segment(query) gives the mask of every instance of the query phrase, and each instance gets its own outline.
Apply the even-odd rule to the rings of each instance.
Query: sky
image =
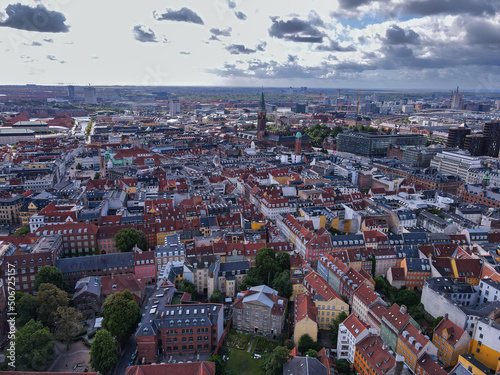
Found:
[[[150,85],[247,86],[390,89],[438,89],[449,90],[457,86],[467,90],[492,91],[500,89],[500,0],[131,0],[3,0],[0,4],[0,84]]]

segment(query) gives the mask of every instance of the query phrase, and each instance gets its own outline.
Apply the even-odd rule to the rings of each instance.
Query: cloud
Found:
[[[179,54],[184,55],[190,55],[191,53],[187,51],[180,51]]]
[[[488,21],[484,20],[474,20],[466,25],[465,30],[466,28],[467,35],[466,39],[467,43],[476,44],[495,44],[500,46],[500,24],[494,24]]]
[[[42,40],[48,43],[53,43],[53,39],[49,38],[45,38]]]
[[[36,46],[39,47],[37,46],[42,46],[42,43],[34,41],[33,41],[31,45],[32,46]]]
[[[235,11],[234,13],[237,18],[244,21],[245,20],[247,19],[246,13],[245,15],[243,12],[239,11]]]
[[[234,9],[236,7],[236,3],[235,2],[231,0],[227,0],[227,4],[230,9]]]
[[[445,14],[450,15],[467,14],[477,16],[486,15],[494,15],[500,10],[500,5],[498,1],[494,0],[442,0],[409,0],[400,4],[399,12],[405,14],[410,14],[422,16]]]
[[[317,27],[324,27],[323,21],[315,13],[311,13],[307,20],[303,20],[296,17],[286,21],[278,19],[280,17],[271,17],[272,24],[268,31],[269,35],[276,38],[283,39],[288,41],[297,42],[322,43],[325,36],[324,32],[320,31]]]
[[[66,18],[62,13],[55,11],[48,10],[44,5],[38,4],[35,8],[18,3],[16,4],[10,4],[6,7],[4,15],[0,23],[0,27],[8,27],[16,29],[39,32],[61,33],[69,31],[69,26],[65,24]]]
[[[258,52],[255,50],[257,49],[250,49],[240,44],[232,44],[225,47],[225,49],[230,52],[230,54],[236,55],[241,54],[250,54]]]
[[[210,33],[211,33],[216,36],[220,36],[229,37],[231,36],[232,28],[230,27],[228,27],[224,29],[212,28],[210,29]]]
[[[135,25],[132,31],[134,36],[134,39],[140,42],[146,43],[149,42],[157,43],[158,41],[155,34],[153,30],[143,25]]]
[[[53,55],[47,55],[46,58],[51,61],[58,61],[58,59]]]
[[[200,16],[190,9],[185,7],[184,7],[179,10],[166,9],[166,12],[161,14],[154,12],[154,18],[160,21],[164,20],[171,21],[192,23],[204,25],[204,23]]]
[[[256,50],[259,51],[265,51],[265,47],[267,46],[267,42],[263,41],[262,41],[256,46]]]
[[[335,41],[331,39],[329,39],[329,44],[325,45],[320,45],[316,46],[315,50],[317,51],[338,52],[351,52],[356,51],[356,48],[352,44],[348,46],[345,47],[340,45],[338,41]]]
[[[418,44],[420,41],[420,35],[411,29],[403,29],[396,25],[391,25],[386,31],[386,35],[383,43],[390,45],[405,44]]]
[[[220,40],[217,36],[213,35],[212,34],[210,38],[209,39],[209,40],[216,41],[220,41]]]

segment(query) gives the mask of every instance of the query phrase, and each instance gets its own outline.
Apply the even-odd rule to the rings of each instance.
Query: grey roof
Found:
[[[234,261],[232,262],[222,262],[220,265],[220,272],[225,271],[225,272],[229,272],[241,270],[249,270],[250,266],[249,261]]]
[[[63,274],[65,273],[86,271],[95,270],[99,270],[107,268],[122,267],[130,267],[134,266],[134,255],[131,251],[127,253],[121,253],[97,255],[78,257],[71,258],[57,259],[55,265]]]
[[[327,375],[328,371],[326,367],[316,358],[305,357],[301,357],[297,356],[283,365],[283,375]]]
[[[264,293],[268,293],[277,295],[278,293],[277,291],[265,285],[261,285],[259,286],[255,286],[249,289],[251,291],[255,291]]]
[[[93,294],[100,297],[101,291],[101,276],[89,276],[78,280],[75,286],[75,291],[74,298],[86,292]]]
[[[455,367],[450,373],[449,375],[472,375],[472,373],[460,363],[458,363]]]

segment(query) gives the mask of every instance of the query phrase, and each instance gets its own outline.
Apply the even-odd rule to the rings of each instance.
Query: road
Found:
[[[129,338],[126,343],[123,347],[120,353],[118,361],[113,370],[113,375],[122,375],[126,373],[126,369],[129,365],[130,358],[136,349],[136,338],[133,333]]]

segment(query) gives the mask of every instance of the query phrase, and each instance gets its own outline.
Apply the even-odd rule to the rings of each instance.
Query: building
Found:
[[[491,375],[491,371],[489,368],[474,357],[474,354],[465,354],[459,356],[458,362],[456,367],[452,371],[450,374],[455,375]],[[457,373],[456,370],[461,371],[466,371],[466,373]]]
[[[14,194],[6,196],[0,197],[0,224],[14,226],[20,222],[20,211],[22,206],[24,202],[24,196],[20,194]]]
[[[166,363],[146,365],[136,365],[127,367],[124,375],[157,375],[168,374],[191,375],[216,375],[215,366],[215,362],[203,361],[204,362],[182,363]]]
[[[27,142],[35,142],[35,133],[33,130],[27,129],[2,128],[1,128],[0,129],[0,145],[12,145],[22,141]]]
[[[155,282],[157,278],[157,273],[155,261],[155,255],[154,251],[143,251],[136,247],[133,250],[134,255],[135,269],[135,274],[138,280],[143,284],[150,284]]]
[[[189,305],[170,305],[171,301],[168,291],[172,288],[168,286],[161,286],[153,295],[146,308],[146,312],[143,317],[136,332],[138,355],[138,363],[156,363],[158,359],[174,354],[203,353],[212,353],[215,348],[221,341],[224,329],[223,324],[223,305],[219,304],[204,303]]]
[[[210,296],[216,290],[218,290],[226,296],[231,298],[236,296],[236,294],[239,289],[241,282],[250,268],[250,263],[247,261],[243,261],[221,262],[220,258],[209,267],[207,284],[208,286],[208,295]]]
[[[482,279],[479,284],[478,293],[478,303],[481,305],[490,304],[488,303],[499,301],[500,299],[500,282],[495,280],[489,279]]]
[[[170,116],[174,116],[181,113],[181,105],[179,100],[173,99],[169,101],[169,110]]]
[[[329,369],[322,363],[316,358],[304,357],[297,356],[292,359],[283,365],[283,375],[326,375],[330,374]]]
[[[444,174],[451,175],[457,175],[463,180],[461,181],[466,181],[468,174],[469,169],[474,169],[481,168],[481,161],[477,157],[466,155],[462,152],[454,152],[444,151],[435,155],[430,164],[431,167],[435,167],[438,171]]]
[[[92,105],[97,104],[96,89],[93,87],[84,87],[84,98],[85,104],[90,104]]]
[[[380,331],[380,335],[384,343],[390,347],[391,349],[396,350],[398,342],[398,336],[405,330],[408,325],[419,326],[407,312],[406,306],[402,305],[401,308],[398,304],[393,304],[386,312],[382,317],[382,319]]]
[[[418,360],[425,354],[433,356],[437,356],[437,349],[428,336],[423,335],[416,327],[411,324],[407,324],[403,331],[398,335],[396,353],[402,356],[407,367],[415,373]]]
[[[471,338],[467,332],[448,319],[447,313],[445,316],[434,329],[432,340],[432,343],[438,348],[437,356],[440,362],[446,367],[456,364],[460,355],[467,354]]]
[[[484,147],[484,155],[486,155],[494,158],[498,158],[499,154],[500,146],[500,121],[493,121],[485,123],[483,132],[485,140]]]
[[[358,343],[355,348],[354,368],[357,373],[363,375],[385,375],[396,366],[396,359],[386,346],[380,337],[374,336],[368,336]],[[404,363],[400,362],[400,368],[402,369]]]
[[[355,316],[359,318],[361,321],[366,323],[368,320],[368,312],[370,308],[376,305],[387,305],[378,294],[364,284],[362,284],[355,292],[353,297],[352,304],[352,310]]]
[[[446,146],[448,148],[455,148],[464,149],[465,143],[465,139],[467,135],[471,134],[471,129],[464,123],[458,127],[450,127],[449,129],[447,141]]]
[[[469,353],[473,354],[475,359],[476,359],[488,367],[488,368],[496,373],[500,370],[500,324],[496,323],[494,320],[486,318],[480,318],[475,325],[473,334],[472,335]]]
[[[369,326],[364,323],[353,314],[351,314],[345,321],[340,324],[338,328],[337,351],[337,359],[344,359],[354,364],[356,345],[370,334]]]
[[[165,245],[161,246],[156,246],[154,251],[157,265],[157,272],[160,272],[163,266],[170,262],[176,262],[185,260],[185,243],[181,242],[179,236],[176,234],[172,235],[165,236]]]
[[[67,86],[67,91],[68,99],[72,100],[75,99],[75,87],[71,85]]]
[[[367,157],[386,157],[389,144],[396,146],[426,146],[426,139],[423,135],[417,134],[378,135],[362,133],[341,133],[336,137],[338,138],[337,149],[340,152],[346,152]]]
[[[295,299],[294,324],[294,343],[297,347],[301,336],[307,333],[313,339],[316,343],[318,334],[318,327],[317,320],[318,310],[313,301],[310,295],[302,294],[298,294]]]
[[[247,291],[239,293],[233,305],[233,326],[235,329],[267,336],[274,337],[278,335],[282,332],[284,325],[286,308],[288,300],[278,296],[278,292],[264,285],[253,287]]]

